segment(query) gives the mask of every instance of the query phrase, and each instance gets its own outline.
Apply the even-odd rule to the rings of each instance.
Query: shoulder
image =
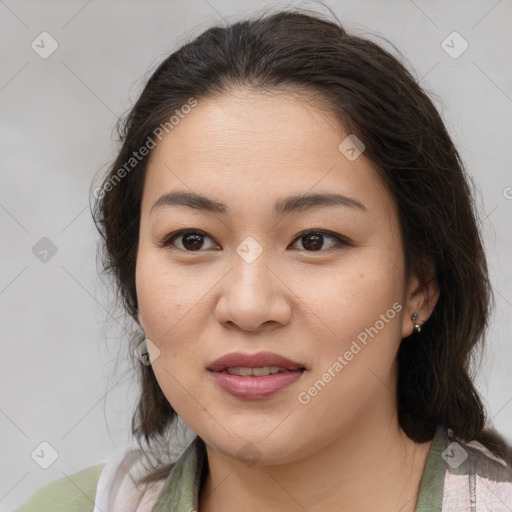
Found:
[[[505,461],[491,452],[486,446],[477,441],[472,441],[468,443],[462,443],[459,440],[467,454],[467,458],[469,463],[469,472],[473,472],[478,477],[491,481],[500,482],[512,489],[512,467]]]
[[[462,503],[466,506],[474,506],[473,510],[491,510],[495,511],[512,510],[512,468],[502,459],[496,456],[486,447],[478,441],[464,442],[449,435],[449,443],[445,451],[452,460],[445,459],[447,464],[444,487],[444,493],[445,503]]]
[[[80,471],[54,481],[41,488],[19,507],[16,512],[69,512],[71,509],[74,512],[92,512],[94,508],[95,497],[97,484],[105,464],[104,463],[86,468]]]

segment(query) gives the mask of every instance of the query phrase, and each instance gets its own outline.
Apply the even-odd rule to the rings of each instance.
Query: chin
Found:
[[[286,438],[275,436],[270,440],[267,434],[257,435],[248,435],[249,430],[239,433],[232,432],[232,437],[227,434],[223,439],[213,438],[199,434],[200,436],[210,448],[221,453],[226,457],[239,460],[241,463],[249,468],[255,466],[268,466],[285,464],[293,462],[302,458],[305,456],[306,447],[302,445],[298,444],[299,439],[288,436]]]

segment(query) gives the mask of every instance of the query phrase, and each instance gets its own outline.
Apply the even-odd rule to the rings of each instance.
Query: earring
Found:
[[[411,319],[417,332],[421,332],[421,327],[417,322],[418,318],[418,314],[416,311],[411,317]]]

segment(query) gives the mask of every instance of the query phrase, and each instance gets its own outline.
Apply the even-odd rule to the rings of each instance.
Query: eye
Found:
[[[307,252],[324,252],[338,249],[342,246],[348,246],[351,244],[340,235],[319,229],[300,232],[292,245],[300,241]],[[212,240],[206,233],[198,230],[181,230],[168,235],[159,245],[162,247],[168,247],[172,246],[183,251],[190,252],[201,252],[201,249],[214,249],[212,245],[208,246],[204,242],[205,238]],[[327,248],[322,248],[326,239],[330,239],[333,243]]]
[[[161,247],[166,247],[174,245],[174,241],[177,239],[180,243],[176,248],[189,252],[200,252],[199,249],[204,248],[205,245],[203,240],[205,237],[211,239],[205,232],[194,230],[183,230],[172,233],[167,237],[160,244]],[[211,249],[213,247],[206,247],[207,249]]]
[[[311,230],[307,231],[304,231],[299,234],[294,241],[300,241],[307,252],[324,252],[332,250],[336,250],[340,248],[340,246],[350,246],[349,242],[339,235],[334,233],[323,230]],[[321,250],[325,239],[330,239],[335,242],[326,249]]]

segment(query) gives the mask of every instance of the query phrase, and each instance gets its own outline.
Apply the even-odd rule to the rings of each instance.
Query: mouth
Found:
[[[255,376],[257,377],[289,371],[306,370],[306,365],[291,360],[281,355],[269,352],[261,352],[253,354],[249,354],[240,352],[233,352],[224,355],[211,363],[206,369],[214,372],[225,372],[232,375],[247,376]]]
[[[210,364],[207,368],[216,384],[227,393],[238,398],[252,400],[267,398],[297,381],[307,369],[305,365],[293,361],[280,355],[267,352],[262,352],[255,354],[233,353],[227,354]]]
[[[283,368],[276,366],[265,366],[263,367],[229,367],[226,369],[220,370],[220,373],[225,373],[238,376],[245,377],[261,377],[281,373],[296,371],[303,371],[306,369],[300,367],[294,370]]]

